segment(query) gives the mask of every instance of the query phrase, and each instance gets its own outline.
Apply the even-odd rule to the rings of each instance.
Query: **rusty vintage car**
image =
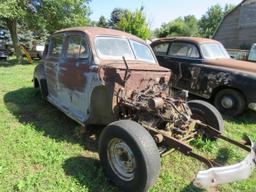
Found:
[[[223,135],[223,120],[217,110],[212,106],[202,101],[194,101],[186,102],[186,91],[182,92],[178,98],[174,97],[169,87],[169,82],[171,75],[170,70],[159,66],[151,48],[143,40],[127,33],[115,30],[99,28],[81,27],[83,28],[72,28],[59,31],[52,35],[46,45],[42,62],[35,68],[34,77],[34,86],[40,89],[43,97],[73,119],[83,126],[96,124],[106,126],[99,137],[99,156],[104,171],[113,183],[126,191],[147,191],[155,182],[159,175],[160,169],[160,156],[168,154],[172,149],[176,149],[185,154],[204,162],[211,169],[199,172],[195,180],[195,185],[202,188],[206,188],[220,184],[240,180],[249,177],[255,165],[255,149],[252,142],[241,143],[228,138]],[[245,150],[250,153],[246,159],[234,166],[216,167],[218,164],[195,153],[188,142],[201,135],[211,139],[223,139]]]
[[[199,96],[205,99],[208,99],[213,102],[215,106],[222,114],[230,116],[237,116],[244,112],[247,106],[252,110],[256,110],[256,67],[255,63],[240,61],[230,58],[230,57],[221,43],[217,41],[203,38],[185,37],[170,37],[156,40],[151,45],[161,66],[171,69],[173,73],[172,86],[178,89],[186,89],[193,95]]]

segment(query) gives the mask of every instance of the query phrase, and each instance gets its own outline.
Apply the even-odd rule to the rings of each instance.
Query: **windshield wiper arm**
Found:
[[[125,72],[124,81],[125,82],[128,80],[131,74],[131,72],[128,65],[126,60],[124,55],[123,57],[122,57],[126,68]]]

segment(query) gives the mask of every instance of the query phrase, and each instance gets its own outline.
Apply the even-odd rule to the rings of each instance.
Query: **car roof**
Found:
[[[145,41],[138,37],[128,33],[118,30],[105,28],[95,27],[71,27],[73,28],[68,28],[60,30],[54,33],[54,34],[64,32],[83,32],[90,36],[90,37],[101,36],[108,36],[123,37],[137,41],[141,42],[142,43],[146,44]]]
[[[209,43],[219,43],[218,41],[211,39],[206,38],[194,37],[164,37],[166,38],[162,38],[155,40],[157,41],[152,42],[154,43],[152,44],[162,42],[179,41],[183,41],[192,43],[196,44]]]

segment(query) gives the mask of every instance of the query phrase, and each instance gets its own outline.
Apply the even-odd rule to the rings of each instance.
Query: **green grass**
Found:
[[[97,152],[97,136],[100,132],[95,129],[89,129],[85,134],[78,136],[79,125],[72,121],[50,104],[40,99],[39,95],[32,87],[32,76],[35,65],[15,65],[15,61],[11,61],[10,64],[4,63],[0,63],[0,192],[20,191],[21,192],[44,192],[48,191],[61,192],[84,191],[111,192],[120,191],[111,185],[105,177],[99,162]],[[196,192],[201,190],[196,188],[191,184],[196,173],[201,169],[205,168],[202,163],[176,152],[162,158],[162,165],[161,174],[159,180],[151,190],[153,192],[167,192],[171,191]],[[204,142],[199,140],[194,143],[197,151],[206,153],[208,157],[212,157],[223,163],[227,162],[233,163],[244,158],[246,154],[223,142]],[[254,112],[248,112],[238,119],[225,121],[225,134],[239,140],[245,132],[256,141],[256,132],[255,130],[256,116]],[[219,187],[219,191],[239,191],[254,192],[256,184],[256,175],[254,174],[249,180]]]

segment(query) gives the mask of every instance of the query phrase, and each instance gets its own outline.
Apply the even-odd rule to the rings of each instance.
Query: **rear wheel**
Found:
[[[243,113],[245,109],[246,103],[244,96],[238,91],[233,89],[223,89],[217,93],[214,99],[214,104],[219,111],[224,115],[231,116],[237,116]]]
[[[188,102],[188,106],[189,106],[192,112],[192,118],[200,121],[208,125],[222,133],[224,132],[224,122],[222,117],[218,110],[212,105],[211,104],[201,100],[193,100]],[[214,138],[206,134],[204,134],[205,137],[210,139],[214,139]]]
[[[159,176],[160,170],[160,157],[158,149],[153,139],[149,133],[139,124],[135,122],[128,120],[122,120],[113,123],[107,126],[103,131],[100,137],[99,144],[99,154],[102,165],[105,173],[111,181],[125,191],[137,191],[141,192],[146,191],[154,184],[156,180]]]

